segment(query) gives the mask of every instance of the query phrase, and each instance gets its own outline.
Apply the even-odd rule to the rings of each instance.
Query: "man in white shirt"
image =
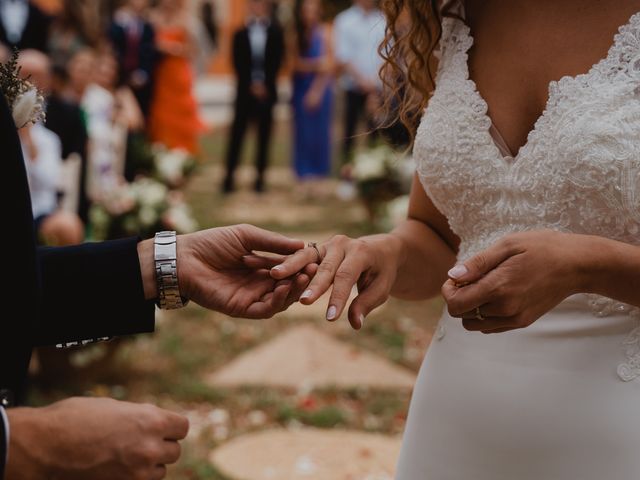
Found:
[[[385,30],[385,21],[383,15],[376,7],[375,0],[354,0],[353,6],[338,15],[335,21],[335,39],[336,57],[342,73],[341,83],[346,92],[345,138],[343,148],[343,161],[349,161],[352,153],[354,136],[359,122],[362,117],[367,117],[368,130],[372,132],[370,139],[375,139],[374,131],[376,127],[373,121],[369,106],[375,104],[375,99],[379,94],[381,87],[379,72],[383,62],[378,52],[378,48],[384,38]]]
[[[19,130],[21,144],[28,177],[36,233],[40,241],[46,245],[57,246],[71,245],[81,243],[83,239],[83,224],[75,213],[58,210],[58,195],[57,186],[62,167],[61,148],[60,141],[56,134],[49,130],[43,124],[39,123]]]

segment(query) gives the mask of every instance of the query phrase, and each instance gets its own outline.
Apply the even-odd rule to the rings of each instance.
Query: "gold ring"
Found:
[[[317,260],[318,264],[319,263],[322,261],[322,257],[319,250],[318,246],[316,242],[309,242],[307,246],[308,248],[312,248],[316,251],[318,259]]]
[[[475,311],[476,319],[482,321],[486,318],[481,314],[480,307],[476,307]]]

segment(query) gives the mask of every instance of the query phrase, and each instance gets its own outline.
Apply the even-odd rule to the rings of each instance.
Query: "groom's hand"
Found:
[[[234,317],[251,318],[268,318],[285,309],[298,300],[310,281],[315,270],[311,267],[302,272],[277,281],[271,277],[268,269],[255,269],[246,263],[246,257],[257,251],[285,255],[293,254],[304,247],[304,242],[290,238],[249,225],[216,228],[178,237],[177,248],[177,266],[181,294],[199,305]],[[139,248],[146,296],[152,299],[155,295],[155,269],[144,264],[153,261],[153,241],[147,241],[140,244]]]
[[[188,420],[182,416],[153,406],[123,402],[105,398],[72,398],[41,408],[20,408],[8,410],[10,429],[9,459],[5,474],[6,480],[159,480],[166,476],[166,465],[174,463],[179,459],[181,451],[178,441],[186,437],[189,427]]]

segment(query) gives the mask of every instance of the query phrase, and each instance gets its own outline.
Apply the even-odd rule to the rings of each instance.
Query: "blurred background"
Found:
[[[384,20],[374,0],[31,0],[0,0],[0,59],[7,62],[18,48],[21,69],[47,96],[47,122],[20,130],[40,242],[44,245],[65,245],[137,235],[149,237],[159,230],[174,229],[180,232],[246,222],[309,241],[323,241],[338,233],[356,236],[389,230],[406,215],[413,166],[408,151],[408,136],[382,105],[377,48],[384,35]],[[98,395],[161,405],[189,415],[192,425],[181,462],[170,470],[170,479],[255,480],[267,479],[392,480],[412,386],[440,313],[440,301],[409,303],[392,300],[372,314],[362,332],[352,333],[345,320],[328,325],[324,320],[326,300],[308,308],[297,305],[273,319],[261,322],[232,319],[193,305],[176,312],[158,312],[156,334],[72,351],[39,350],[32,365],[31,403],[39,406],[70,395]]]

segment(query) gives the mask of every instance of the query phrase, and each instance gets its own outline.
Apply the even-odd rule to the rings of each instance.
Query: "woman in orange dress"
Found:
[[[198,151],[198,136],[205,128],[198,115],[197,105],[193,93],[193,75],[190,63],[190,57],[194,48],[189,36],[187,11],[184,0],[161,0],[150,18],[155,28],[157,49],[163,55],[155,70],[155,89],[151,107],[149,123],[149,135],[152,142],[161,143],[170,148],[183,148],[194,154]]]

